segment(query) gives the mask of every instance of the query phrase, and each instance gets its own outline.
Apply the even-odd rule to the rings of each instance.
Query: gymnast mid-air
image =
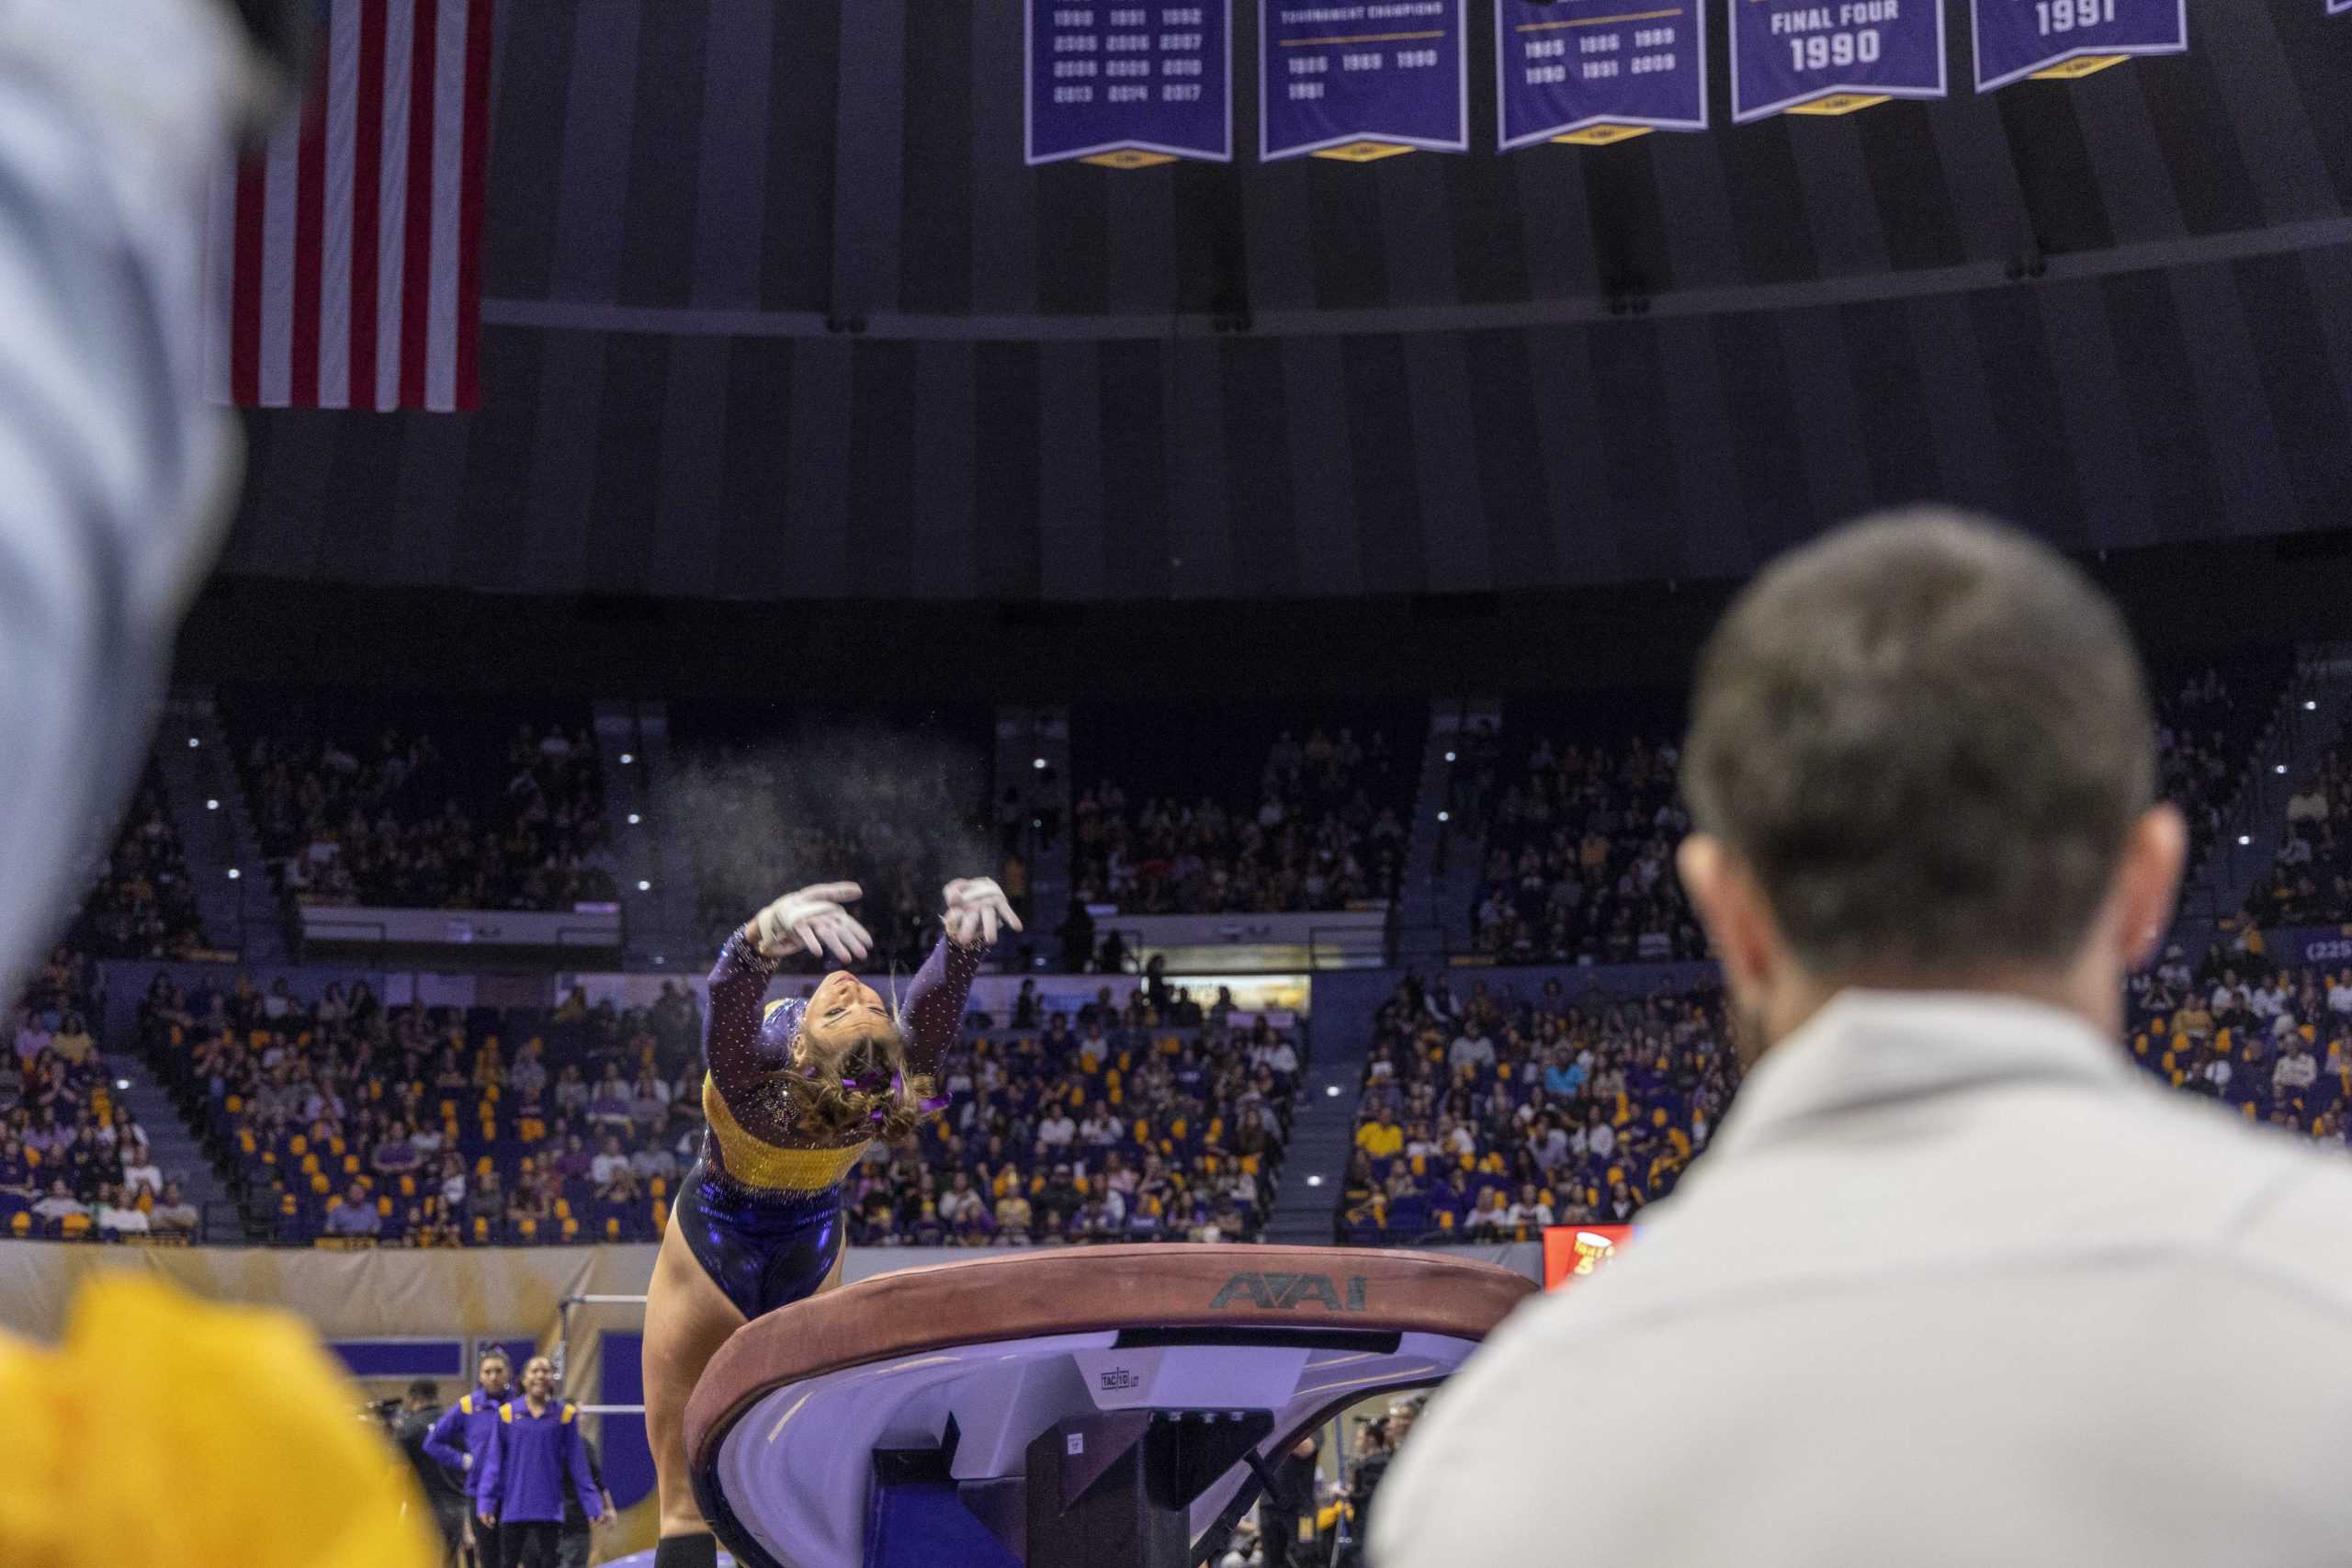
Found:
[[[684,1430],[684,1408],[711,1357],[747,1320],[841,1284],[843,1238],[842,1184],[870,1142],[902,1140],[945,1101],[934,1097],[940,1061],[958,1032],[971,980],[1001,928],[1023,929],[997,882],[981,877],[949,883],[944,890],[944,933],[894,1013],[880,994],[842,967],[827,975],[809,998],[762,1002],[782,959],[802,951],[847,965],[868,956],[872,939],[846,907],[862,897],[856,883],[819,884],[778,898],[729,937],[711,973],[705,1028],[705,1152],[682,1182],[648,1290],[643,1351],[644,1400],[660,1496],[658,1568],[713,1568],[717,1544],[694,1496]]]

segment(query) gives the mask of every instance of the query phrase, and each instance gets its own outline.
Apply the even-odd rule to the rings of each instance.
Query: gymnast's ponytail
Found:
[[[851,1046],[838,1074],[793,1074],[805,1123],[833,1136],[862,1132],[885,1144],[902,1142],[911,1136],[930,1113],[924,1102],[935,1093],[929,1076],[910,1076],[906,1069],[906,1038],[903,1024],[895,1020],[887,1029],[874,1029]]]

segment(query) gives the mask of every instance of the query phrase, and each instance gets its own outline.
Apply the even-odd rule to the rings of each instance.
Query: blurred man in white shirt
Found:
[[[2120,1048],[2123,975],[2155,954],[2172,916],[2187,841],[2180,813],[2157,800],[2151,710],[2138,662],[2115,609],[2068,561],[2010,531],[1938,513],[1846,529],[1778,564],[1742,593],[1702,657],[1682,780],[1697,829],[1679,851],[1681,876],[1719,956],[1748,1077],[1706,1152],[1623,1256],[1596,1278],[1521,1308],[1441,1393],[1387,1482],[1372,1535],[1375,1568],[1510,1564],[2143,1568],[2344,1562],[2352,1551],[2352,1165],[2162,1087]],[[2183,1347],[2215,1347],[2226,1368],[2196,1376]]]
[[[204,206],[233,141],[294,79],[285,67],[311,9],[309,0],[111,0],[106,5],[39,4],[0,7],[0,368],[11,394],[0,414],[0,781],[9,819],[0,837],[0,997],[9,996],[72,908],[91,852],[139,769],[180,616],[211,560],[235,493],[235,422],[202,396]]]

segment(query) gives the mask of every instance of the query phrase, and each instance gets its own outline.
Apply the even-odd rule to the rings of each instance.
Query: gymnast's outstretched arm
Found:
[[[957,1037],[972,979],[977,976],[985,948],[965,946],[944,932],[910,982],[903,1007],[909,1075],[937,1077],[944,1055]]]
[[[763,1045],[764,993],[780,963],[780,957],[762,953],[745,929],[729,934],[708,977],[708,1004],[705,1013],[703,1050],[713,1082],[731,1106],[748,1106],[762,1077],[785,1066],[783,1048]],[[805,1005],[798,998],[782,1002],[782,1008],[797,1010]],[[778,1038],[789,1039],[788,1026]]]
[[[1020,931],[1023,925],[996,882],[984,877],[950,882],[943,891],[944,933],[911,983],[901,1012],[907,1038],[907,1070],[912,1076],[936,1076],[944,1053],[956,1038],[969,988],[983,956],[1002,925]]]

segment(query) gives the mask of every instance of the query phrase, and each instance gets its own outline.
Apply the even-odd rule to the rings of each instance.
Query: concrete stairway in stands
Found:
[[[1333,1242],[1375,1014],[1394,986],[1394,971],[1359,972],[1318,977],[1312,1031],[1313,1050],[1302,1080],[1275,1202],[1269,1216],[1264,1239],[1275,1243],[1326,1246]]]
[[[1318,1021],[1314,1031],[1319,1048],[1306,1075],[1295,1109],[1275,1201],[1267,1221],[1263,1239],[1273,1244],[1329,1246],[1333,1241],[1342,1180],[1352,1142],[1365,1056],[1368,1053],[1368,1030],[1353,1036],[1351,1048],[1323,1049],[1323,1043],[1340,1032]]]
[[[2287,797],[2315,771],[2323,754],[2352,716],[2352,643],[2306,649],[2251,754],[2248,775],[2239,789],[2218,840],[2198,867],[2184,892],[2173,939],[2194,962],[2218,939],[2220,921],[2236,914],[2272,868],[2285,838]]]
[[[208,688],[176,691],[166,703],[153,749],[173,824],[179,835],[208,944],[234,952],[248,965],[284,962],[289,952],[283,908],[269,876],[257,835],[238,779],[232,752]]]
[[[1025,932],[1001,944],[999,953],[1009,957],[1027,948],[1037,968],[1059,967],[1059,930],[1069,911],[1071,885],[1071,780],[1069,713],[1067,708],[1004,705],[996,709],[990,816],[1001,835],[996,849],[1001,852],[1009,790],[1023,816],[1011,825],[1027,872],[1029,889]],[[1001,863],[989,866],[989,873],[1001,874]]]
[[[1480,722],[1500,723],[1500,702],[1492,698],[1441,699],[1433,703],[1393,929],[1393,954],[1396,964],[1424,970],[1444,964],[1447,951],[1467,948],[1470,935],[1469,901],[1479,871],[1476,843],[1464,841],[1453,821],[1441,819],[1448,799],[1460,735]]]
[[[199,1239],[213,1241],[243,1240],[242,1228],[234,1221],[232,1195],[164,1088],[135,1055],[117,1049],[102,1056],[119,1100],[129,1105],[138,1124],[146,1134],[155,1163],[167,1178],[181,1183],[185,1197],[207,1217],[209,1230]],[[221,1234],[209,1234],[214,1225]]]
[[[615,852],[615,872],[624,919],[626,967],[635,971],[694,966],[702,946],[697,929],[697,899],[688,838],[675,813],[676,778],[665,704],[609,699],[595,704],[594,730],[602,774],[605,817]]]

